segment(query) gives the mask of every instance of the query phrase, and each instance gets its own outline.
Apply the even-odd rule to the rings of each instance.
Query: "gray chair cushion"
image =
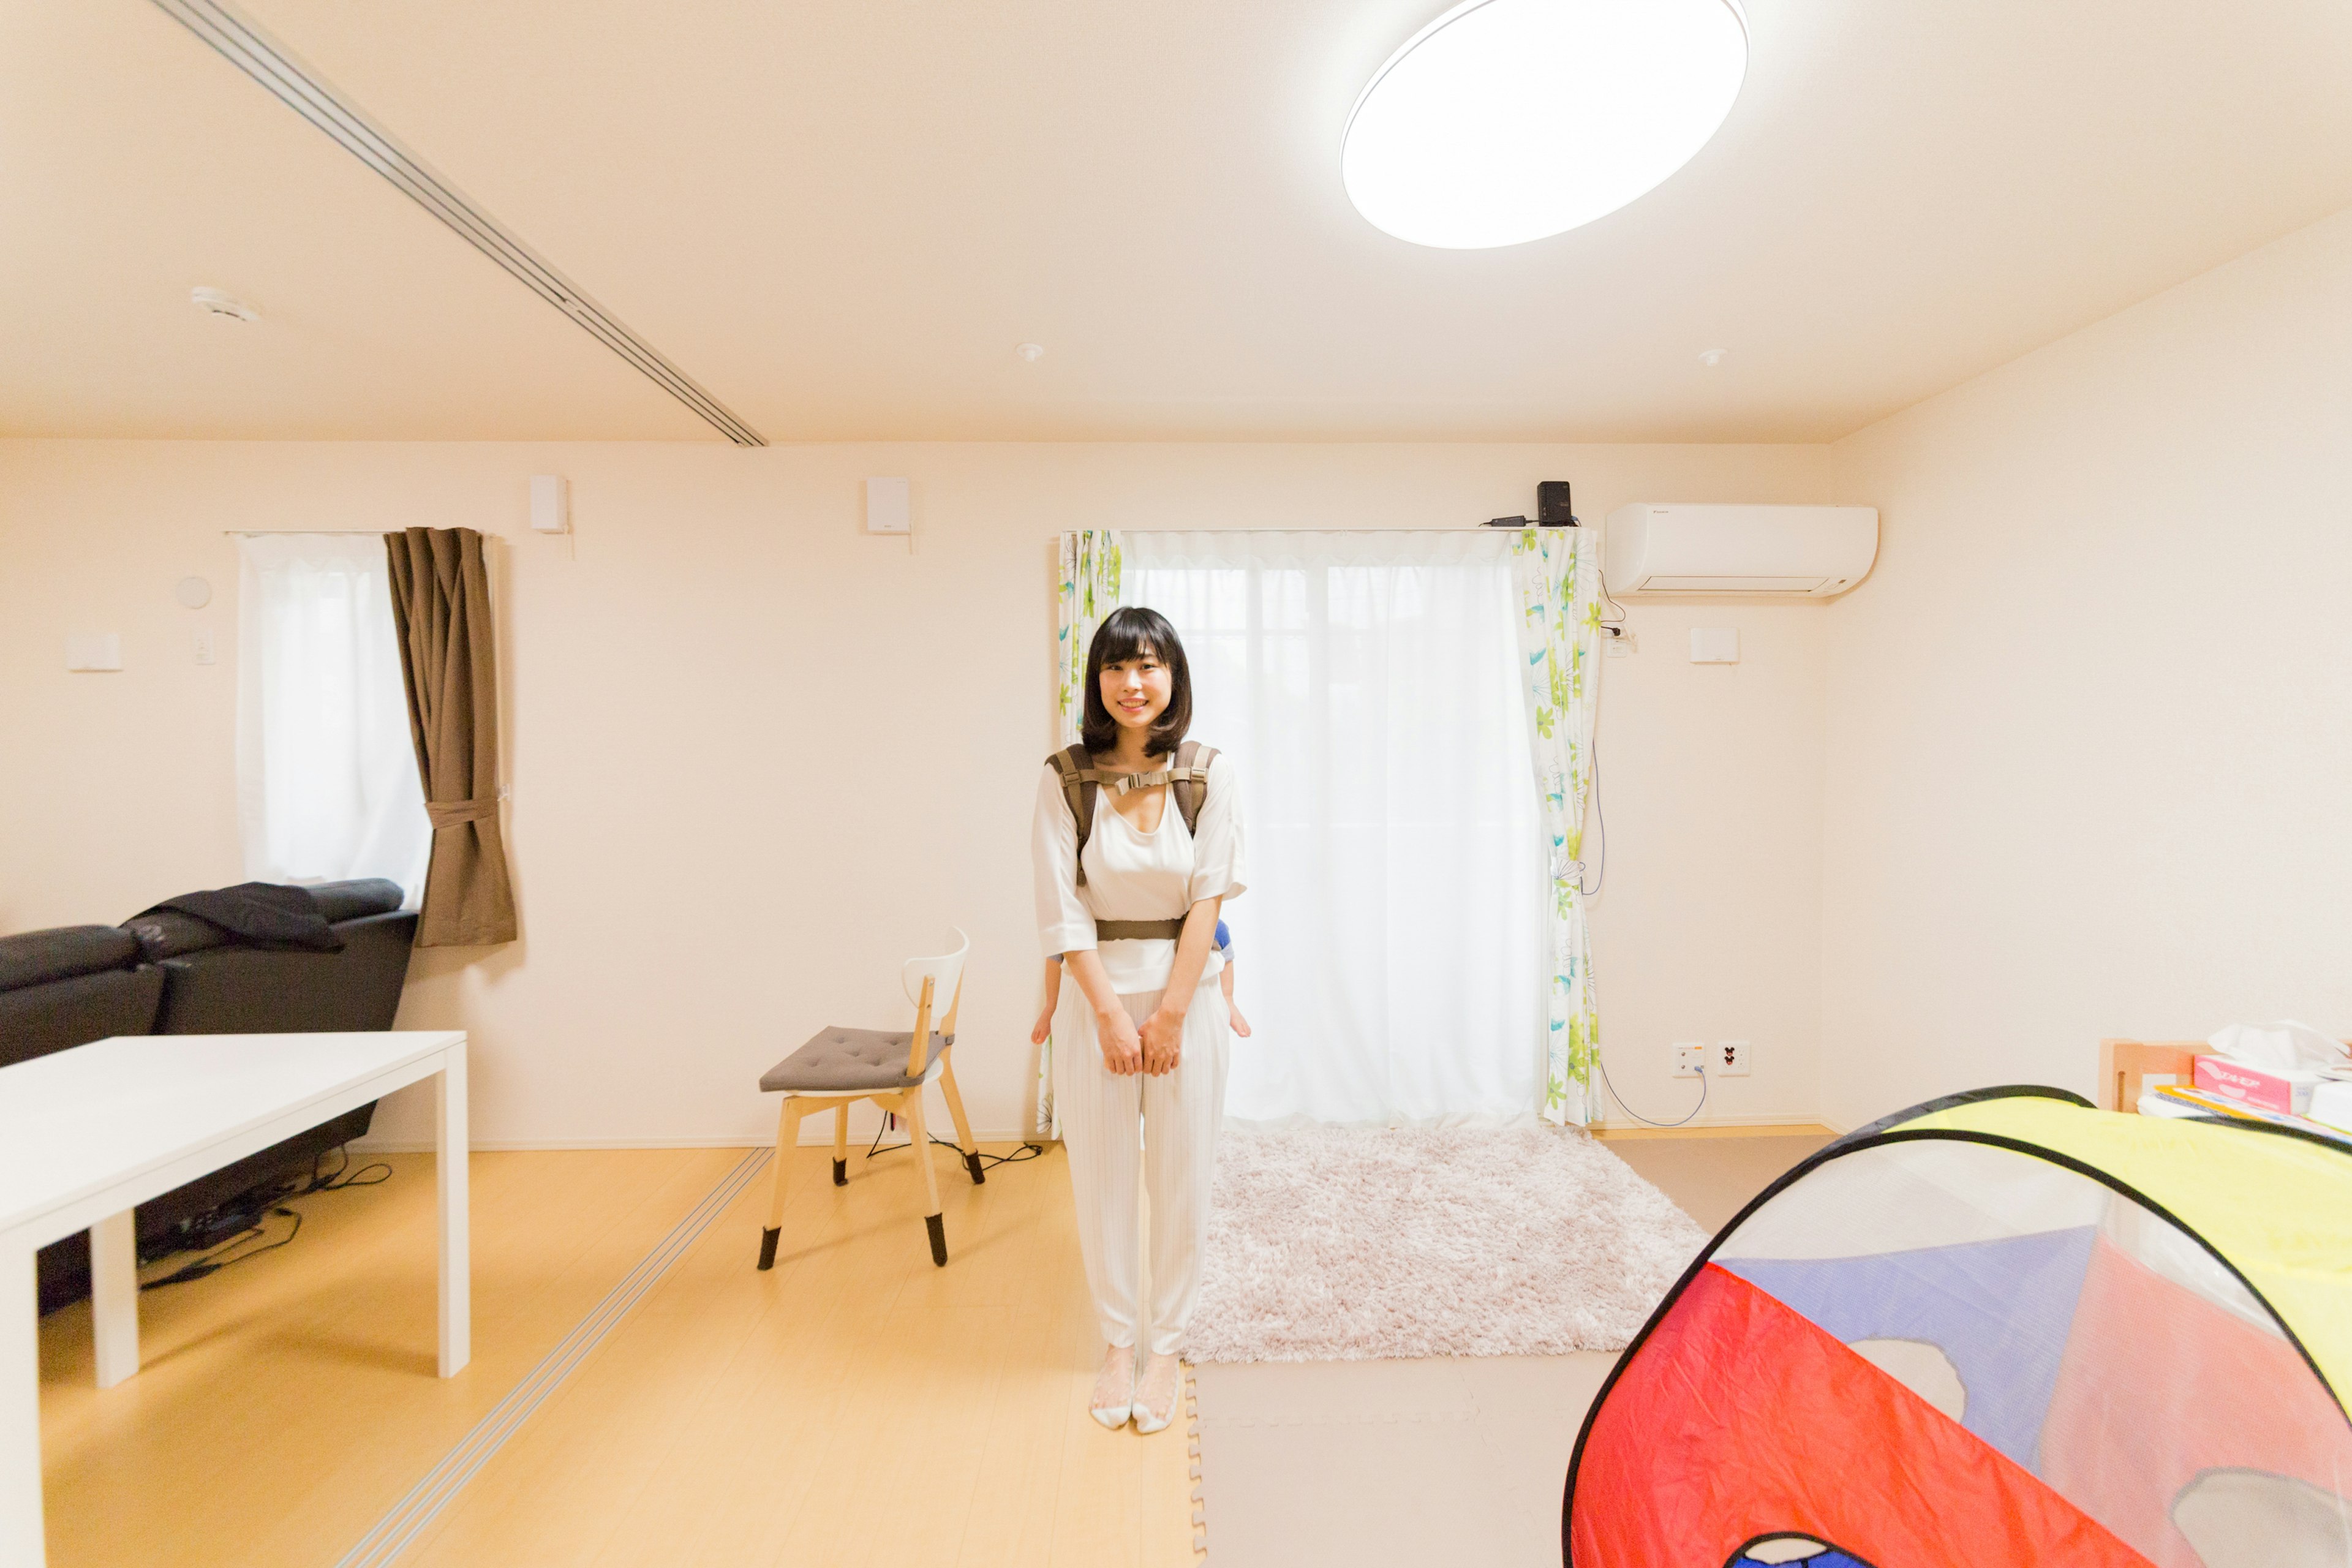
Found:
[[[784,1090],[815,1093],[845,1093],[888,1091],[909,1087],[917,1081],[905,1074],[913,1038],[912,1033],[826,1027],[761,1078],[761,1089],[766,1092]],[[926,1068],[953,1041],[953,1036],[932,1035]]]

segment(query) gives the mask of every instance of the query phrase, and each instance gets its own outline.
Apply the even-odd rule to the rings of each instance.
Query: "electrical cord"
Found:
[[[169,1274],[140,1284],[142,1291],[192,1281],[290,1244],[301,1228],[304,1217],[299,1211],[285,1205],[295,1198],[378,1184],[392,1178],[392,1166],[379,1162],[354,1169],[347,1148],[337,1146],[341,1163],[332,1173],[321,1173],[324,1152],[314,1157],[312,1171],[307,1182],[283,1182],[265,1196],[254,1195],[253,1219],[193,1261]],[[266,1234],[265,1221],[270,1217],[291,1217],[294,1225],[281,1239],[238,1253],[234,1249]]]
[[[1597,895],[1604,884],[1608,846],[1605,815],[1602,807],[1601,784],[1601,777],[1596,724],[1595,734],[1591,743],[1591,801],[1601,844],[1601,853],[1595,880],[1591,888],[1582,886],[1582,861],[1577,862],[1580,896],[1590,898]]]
[[[287,1195],[298,1197],[318,1193],[341,1191],[351,1187],[380,1184],[392,1177],[393,1168],[387,1163],[378,1162],[352,1170],[352,1162],[346,1147],[339,1145],[333,1152],[341,1156],[341,1163],[333,1173],[321,1177],[319,1167],[324,1154],[315,1157],[310,1182]],[[371,1173],[382,1173],[371,1178]]]
[[[290,1217],[295,1222],[285,1237],[275,1242],[231,1256],[226,1256],[236,1247],[267,1233],[259,1217],[254,1225],[233,1235],[213,1251],[168,1275],[141,1284],[140,1290],[150,1290],[199,1279],[231,1266],[289,1245],[299,1234],[303,1215],[292,1208],[273,1205],[261,1216]]]
[[[1707,1095],[1707,1076],[1703,1064],[1696,1074],[1701,1083],[1701,1094],[1692,1111],[1680,1121],[1670,1122],[1660,1122],[1643,1116],[1628,1103],[1609,1079],[1604,1059],[1596,1057],[1608,1091],[1616,1103],[1637,1121],[1657,1128],[1675,1128],[1688,1123],[1703,1110]]]
[[[1024,1141],[1015,1152],[1003,1155],[993,1155],[982,1152],[977,1156],[983,1171],[1005,1164],[1026,1162],[1040,1157],[1045,1152],[1042,1144]],[[886,1133],[896,1127],[896,1113],[886,1113],[873,1142],[863,1156],[866,1159],[913,1147],[912,1141],[883,1148],[882,1140]],[[961,1147],[952,1142],[930,1133],[929,1140],[931,1144],[952,1149],[961,1157]]]

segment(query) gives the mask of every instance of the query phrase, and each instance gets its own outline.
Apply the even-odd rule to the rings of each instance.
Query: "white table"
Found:
[[[117,1037],[0,1068],[0,1568],[38,1568],[45,1561],[40,1473],[36,1250],[82,1228],[90,1230],[97,1382],[108,1388],[135,1374],[139,1363],[133,1206],[402,1087],[430,1077],[436,1082],[436,1180],[439,1202],[439,1375],[453,1376],[470,1358],[466,1036],[457,1030],[374,1033]]]

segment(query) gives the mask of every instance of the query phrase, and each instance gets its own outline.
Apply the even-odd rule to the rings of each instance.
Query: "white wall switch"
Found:
[[[1720,1077],[1748,1076],[1751,1073],[1753,1048],[1748,1041],[1723,1041],[1717,1043],[1710,1065],[1710,1074]]]
[[[1737,663],[1739,659],[1738,632],[1736,627],[1693,628],[1690,633],[1690,662]]]
[[[904,535],[911,532],[910,497],[910,481],[904,478],[869,478],[866,481],[866,531],[875,534]]]
[[[67,669],[75,672],[100,672],[119,671],[122,668],[120,633],[82,633],[68,635],[67,641]]]
[[[537,531],[561,533],[568,531],[568,484],[564,477],[554,475],[537,475],[530,479],[530,526]]]
[[[1704,1042],[1677,1042],[1673,1047],[1674,1059],[1673,1077],[1698,1077],[1708,1065],[1709,1050]]]
[[[210,629],[200,629],[194,632],[193,639],[193,651],[194,662],[199,665],[211,665],[215,663],[215,633]]]

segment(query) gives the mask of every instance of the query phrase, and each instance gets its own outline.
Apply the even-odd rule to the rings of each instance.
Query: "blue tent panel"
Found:
[[[1966,1394],[1963,1426],[2030,1471],[2089,1261],[2095,1226],[1993,1240],[1850,1258],[1817,1259],[1755,1259],[1717,1256],[1714,1262],[1779,1300],[1843,1343],[1874,1339],[1912,1340],[1937,1345],[1953,1364]]]

